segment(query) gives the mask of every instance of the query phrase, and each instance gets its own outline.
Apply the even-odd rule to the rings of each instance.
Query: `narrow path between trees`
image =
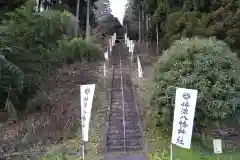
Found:
[[[140,117],[139,111],[134,95],[134,91],[130,76],[129,55],[123,42],[117,44],[113,47],[112,62],[112,76],[108,81],[110,82],[109,86],[109,110],[106,135],[105,143],[106,141],[105,153],[106,151],[105,158],[107,160],[116,160],[114,159],[123,160],[145,160],[146,156],[144,153],[144,140],[142,123]]]

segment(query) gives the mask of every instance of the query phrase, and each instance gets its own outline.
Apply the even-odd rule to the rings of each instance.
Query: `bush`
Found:
[[[226,117],[235,113],[239,107],[239,99],[238,97],[240,89],[240,66],[236,54],[232,53],[229,48],[224,42],[216,40],[212,38],[208,39],[192,38],[194,39],[184,39],[176,41],[173,44],[169,49],[165,51],[156,66],[156,76],[155,81],[156,85],[154,88],[153,97],[151,103],[152,107],[156,107],[158,112],[157,117],[159,124],[165,126],[166,130],[169,131],[172,125],[174,106],[173,102],[174,102],[175,87],[180,87],[194,89],[198,89],[198,95],[195,119],[195,124],[199,130],[213,122],[218,122]]]
[[[72,62],[76,60],[78,60],[82,62],[85,61],[90,61],[103,60],[103,53],[100,48],[100,45],[94,43],[90,41],[87,41],[81,38],[75,38],[73,39],[68,41],[64,40],[59,42],[59,49],[57,54],[60,54],[57,56],[61,56],[59,58],[63,60],[68,60],[66,61]]]

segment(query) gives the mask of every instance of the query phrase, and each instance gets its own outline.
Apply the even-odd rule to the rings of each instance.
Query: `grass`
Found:
[[[96,83],[95,96],[93,102],[92,114],[90,124],[89,136],[89,140],[86,145],[87,149],[86,150],[85,159],[88,160],[99,160],[103,158],[103,130],[105,126],[105,120],[107,109],[104,84],[103,82],[103,78],[100,78],[98,82]],[[73,134],[73,138],[69,139],[65,139],[61,144],[49,146],[48,149],[48,153],[40,160],[79,160],[82,158],[81,135],[81,127],[79,123],[78,126],[78,130],[74,136]]]
[[[186,160],[190,159],[203,160],[203,159],[208,160],[215,160],[219,158],[221,160],[240,160],[240,153],[227,153],[219,154],[219,155],[208,152],[200,152],[194,149],[188,150],[177,147],[174,147],[173,149],[174,157],[178,158],[180,160]],[[199,149],[201,149],[200,147]]]
[[[156,123],[153,118],[145,118],[148,117],[153,117],[155,113],[154,108],[149,105],[151,97],[151,90],[153,86],[153,78],[154,74],[153,70],[153,66],[144,66],[144,78],[140,82],[141,84],[137,90],[137,95],[136,97],[140,107],[141,107],[142,117],[144,126],[145,142],[147,146],[148,150],[148,160],[170,160],[170,137],[162,132],[156,127]],[[240,160],[240,152],[224,153],[220,155],[213,154],[213,150],[208,150],[204,149],[196,142],[192,140],[192,146],[190,150],[181,148],[173,145],[173,152],[174,160],[219,160],[234,160]],[[134,73],[133,76],[137,76]],[[136,80],[135,83],[139,83]]]
[[[240,160],[240,152],[236,152],[232,153],[228,152],[218,155],[214,154],[212,150],[207,150],[202,148],[198,143],[193,141],[191,149],[184,149],[173,145],[173,154],[174,160],[218,160],[218,156],[220,160]],[[161,160],[169,160],[170,158],[170,137],[166,136],[167,135],[164,136],[162,132],[155,128],[148,128],[145,132],[146,138],[148,145],[148,150],[149,160],[158,160],[161,156],[163,159]]]

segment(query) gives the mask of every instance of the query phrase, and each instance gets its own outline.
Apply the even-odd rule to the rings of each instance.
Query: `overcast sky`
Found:
[[[110,0],[111,4],[111,6],[112,14],[119,19],[120,23],[124,22],[123,21],[125,10],[125,5],[127,4],[127,0]]]

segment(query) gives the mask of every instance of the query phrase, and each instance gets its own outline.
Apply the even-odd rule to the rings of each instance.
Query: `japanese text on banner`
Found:
[[[177,88],[176,93],[175,105],[174,114],[173,126],[172,135],[172,143],[183,148],[187,148],[190,149],[191,143],[192,133],[195,111],[197,96],[197,90],[194,90],[182,88]]]
[[[82,137],[84,141],[88,141],[88,134],[89,126],[91,115],[92,104],[94,93],[95,88],[95,84],[90,84],[86,85],[81,85],[80,92],[81,90],[81,112],[82,130]]]

